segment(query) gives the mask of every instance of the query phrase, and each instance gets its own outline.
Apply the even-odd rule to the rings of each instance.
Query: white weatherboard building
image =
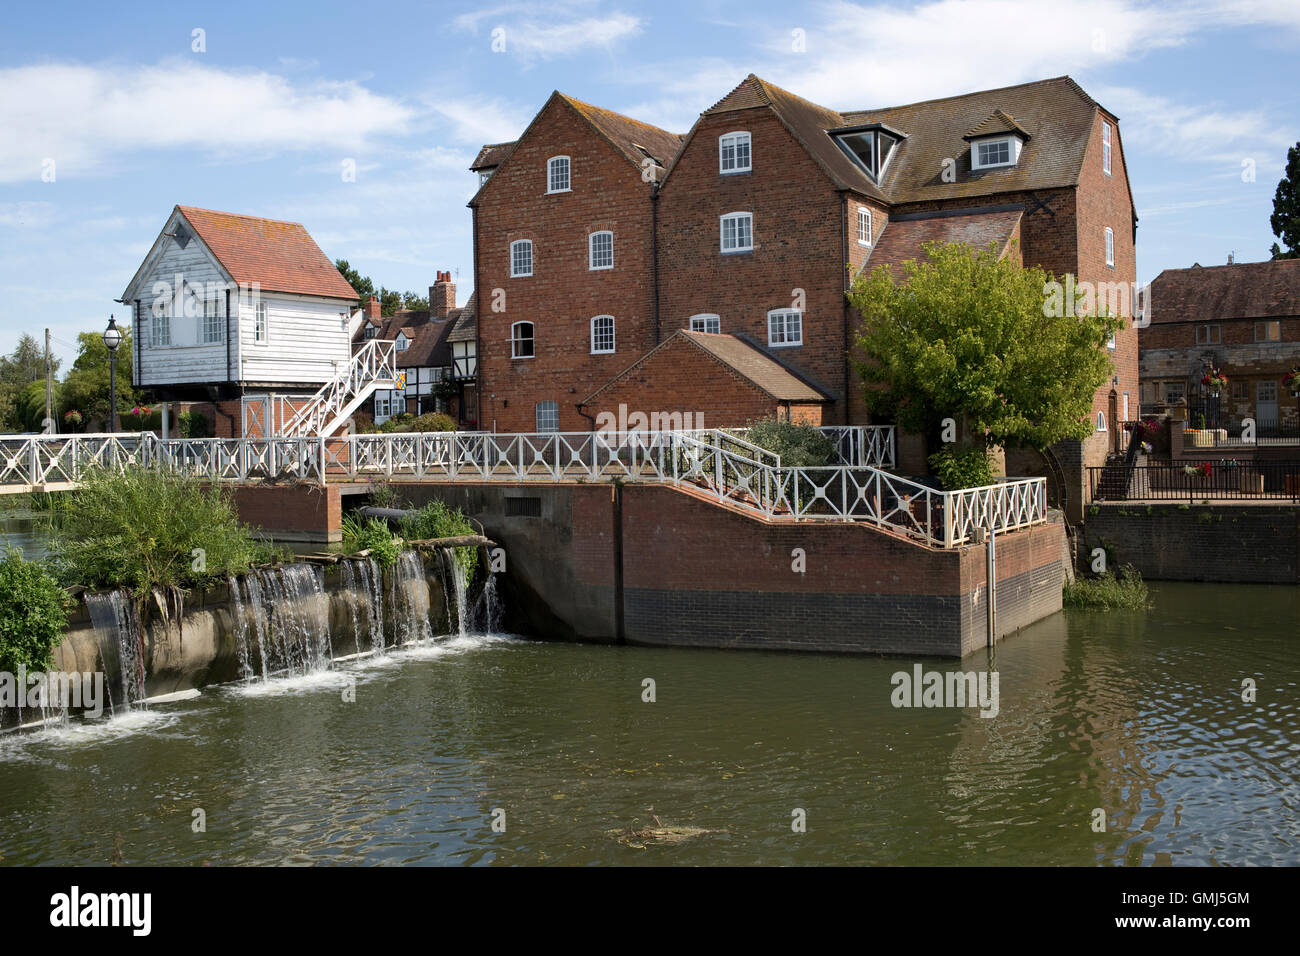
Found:
[[[364,318],[356,306],[357,294],[300,224],[177,205],[120,300],[131,309],[134,386],[148,390],[156,400],[194,402],[213,420],[215,435],[226,437],[331,433],[378,387],[391,385],[390,369],[375,356],[391,355],[391,343],[369,343],[354,355],[352,337]]]

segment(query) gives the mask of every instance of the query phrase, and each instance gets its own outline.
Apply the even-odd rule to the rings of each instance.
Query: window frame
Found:
[[[539,434],[559,433],[559,403],[554,400],[543,400],[535,403],[535,431]],[[554,415],[554,428],[542,428],[542,415],[545,405],[545,411]]]
[[[720,223],[720,252],[724,255],[729,255],[750,253],[754,252],[754,214],[750,212],[737,211],[724,214],[719,217]],[[737,222],[748,221],[748,234],[749,244],[745,246],[738,246],[729,250],[726,246],[726,227],[728,222],[733,220]],[[741,233],[738,226],[736,232],[737,239]]]
[[[861,206],[858,209],[857,234],[857,241],[859,245],[870,248],[872,244],[873,218],[872,211],[869,207]],[[865,217],[865,231],[866,239],[863,238],[864,215]]]
[[[265,301],[257,301],[254,310],[254,344],[264,346],[269,343],[269,320],[267,304]]]
[[[546,169],[546,195],[572,192],[572,181],[571,156],[562,154],[554,156],[548,158]],[[554,187],[556,169],[560,161],[563,161],[565,185],[561,188]]]
[[[1104,433],[1108,431],[1106,416],[1105,411],[1098,411],[1096,415],[1095,427],[1095,431],[1099,433]]]
[[[589,234],[588,239],[589,265],[589,271],[613,270],[614,266],[614,257],[613,234],[612,230],[599,230]],[[597,237],[609,236],[609,247],[608,251],[609,261],[607,265],[596,265],[596,250],[595,245]]]
[[[164,301],[157,304],[151,315],[151,347],[155,348],[164,347],[171,347],[170,309],[168,303]],[[159,333],[165,331],[165,336]],[[161,341],[164,337],[166,341]]]
[[[534,258],[533,242],[530,238],[511,241],[509,248],[510,264],[510,278],[533,276]],[[525,245],[528,249],[528,272],[516,271],[516,247]]]
[[[719,314],[709,313],[699,313],[689,317],[688,324],[689,331],[707,334],[720,334],[721,323]],[[695,328],[697,320],[704,320],[701,324],[707,325],[712,324],[717,327],[710,331],[708,327],[699,329]],[[712,320],[711,324],[708,320]]]
[[[1112,150],[1111,127],[1108,122],[1103,122],[1102,145],[1102,151],[1103,171],[1105,175],[1112,176]]]
[[[1254,322],[1254,342],[1281,342],[1280,327],[1280,320],[1258,320]],[[1271,327],[1276,329],[1278,334],[1274,337],[1267,334]],[[1264,337],[1260,336],[1261,328],[1264,330]]]
[[[737,130],[722,134],[718,138],[719,175],[732,175],[753,172],[753,163],[752,135],[749,131],[741,130]],[[738,165],[739,144],[744,143],[747,162],[743,167]],[[726,150],[729,146],[733,151],[732,161],[738,164],[730,168],[725,167],[726,157]],[[735,142],[728,143],[729,139]]]
[[[614,316],[606,314],[594,316],[589,320],[590,340],[590,354],[612,354],[616,352],[616,324]],[[608,320],[608,328],[609,348],[597,348],[598,336],[596,324],[602,320]]]
[[[222,344],[225,340],[225,330],[224,325],[221,321],[220,308],[220,299],[214,298],[204,299],[204,305],[200,335],[200,345],[207,345]]]
[[[767,318],[768,348],[781,348],[800,347],[804,344],[803,335],[803,311],[786,307],[768,311]],[[788,316],[797,316],[798,329],[797,334],[797,340],[789,340],[790,324]],[[781,329],[782,341],[775,341],[773,333],[773,319],[779,316],[781,317]]]
[[[1110,268],[1115,268],[1115,257],[1114,234],[1112,227],[1107,226],[1104,233],[1105,249],[1105,258],[1106,266]]]
[[[527,320],[521,320],[511,324],[511,360],[518,360],[532,359],[536,357],[536,341],[535,324]],[[526,340],[516,332],[523,326],[527,326],[530,332]],[[520,345],[526,341],[529,345],[529,354],[520,354],[518,350]]]
[[[1194,328],[1194,344],[1199,345],[1210,345],[1221,344],[1222,340],[1221,329],[1220,323],[1197,323]],[[1206,333],[1202,338],[1202,332]]]
[[[400,330],[394,340],[394,352],[403,352],[409,349],[410,345],[410,340]]]
[[[980,171],[988,169],[1013,167],[1017,165],[1022,142],[1018,136],[1009,134],[999,137],[990,137],[973,141],[971,145],[971,171]],[[1005,146],[1007,151],[1007,160],[998,162],[981,162],[981,149],[995,146]]]

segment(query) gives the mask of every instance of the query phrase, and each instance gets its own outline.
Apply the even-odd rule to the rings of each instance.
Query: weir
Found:
[[[325,566],[304,562],[254,570],[188,596],[155,594],[141,606],[126,589],[86,594],[55,654],[52,671],[104,673],[105,716],[119,715],[172,695],[189,696],[203,686],[233,682],[263,682],[327,671],[357,656],[384,655],[401,648],[495,630],[500,613],[496,583],[481,552],[476,552],[475,587],[471,588],[455,548],[403,551],[386,571],[372,557],[344,558]],[[34,719],[15,708],[0,714],[6,727]],[[42,708],[42,721],[66,719],[62,708]]]

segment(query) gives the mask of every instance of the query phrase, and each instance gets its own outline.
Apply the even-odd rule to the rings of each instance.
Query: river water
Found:
[[[502,638],[464,638],[295,680],[207,690],[197,699],[95,724],[79,724],[0,739],[0,864],[180,864],[738,864],[753,863],[1158,865],[1162,864],[1300,864],[1300,667],[1296,652],[1300,588],[1170,584],[1153,586],[1153,611],[1061,614],[1007,640],[996,652],[1000,712],[989,720],[974,709],[893,707],[891,675],[912,669],[913,660],[549,644]],[[984,669],[990,662],[981,654],[961,662],[922,661],[927,670]],[[1256,702],[1243,701],[1242,680],[1255,681]]]

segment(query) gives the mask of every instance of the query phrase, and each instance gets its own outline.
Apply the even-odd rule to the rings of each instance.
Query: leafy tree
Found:
[[[99,333],[87,332],[78,334],[79,353],[60,390],[58,414],[74,408],[86,418],[88,431],[92,422],[97,423],[97,427],[106,427],[109,417],[110,366],[109,353]],[[120,420],[123,409],[128,410],[144,401],[141,396],[131,385],[133,362],[131,327],[122,326],[123,338],[117,350],[116,373],[117,406]]]
[[[896,283],[884,266],[856,278],[848,297],[863,318],[856,340],[864,360],[857,363],[869,409],[892,418],[903,429],[934,438],[955,438],[958,449],[986,450],[994,445],[1045,447],[1066,438],[1085,438],[1091,431],[1090,413],[1094,393],[1113,373],[1105,346],[1110,336],[1122,326],[1122,319],[1097,313],[1078,316],[1046,306],[1050,275],[1039,267],[1023,268],[1011,259],[999,257],[995,244],[982,251],[963,244],[926,243],[924,260],[903,263],[904,280]],[[943,435],[945,418],[954,419],[956,435]]]
[[[8,355],[0,358],[0,383],[24,386],[36,381],[44,381],[46,375],[44,348],[34,337],[27,333],[23,333],[15,350]],[[52,371],[57,374],[61,363],[56,357],[51,356]]]
[[[0,557],[0,671],[16,673],[20,667],[41,671],[48,670],[52,661],[52,652],[62,638],[71,602],[56,580],[41,563],[25,561],[18,550],[9,550]]]
[[[1274,210],[1270,218],[1270,223],[1273,233],[1287,245],[1285,251],[1275,242],[1270,250],[1273,260],[1300,258],[1300,141],[1296,144],[1288,150],[1285,174],[1277,187],[1274,199]]]
[[[429,308],[428,296],[411,291],[403,292],[383,287],[376,288],[372,280],[367,276],[363,276],[344,259],[337,259],[335,263],[336,268],[358,293],[357,308],[364,308],[370,296],[375,295],[379,297],[381,316],[391,316],[401,310],[421,310]]]

